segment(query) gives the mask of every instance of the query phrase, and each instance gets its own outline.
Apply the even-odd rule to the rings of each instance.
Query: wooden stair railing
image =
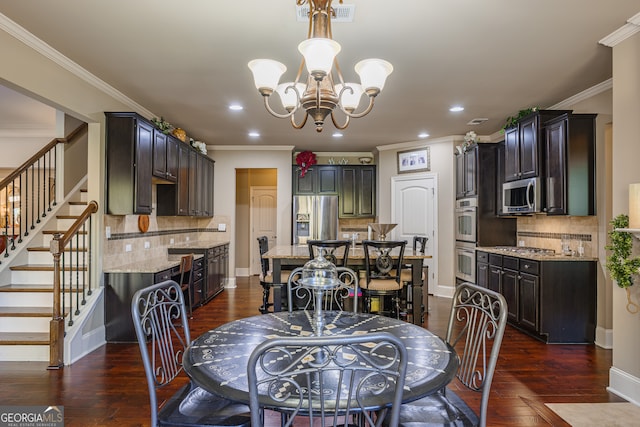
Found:
[[[21,243],[23,239],[47,214],[57,204],[55,187],[56,185],[57,151],[61,144],[73,142],[87,132],[89,126],[84,122],[64,138],[55,138],[5,178],[0,181],[0,254],[4,253],[4,258],[9,257],[11,251],[16,250],[16,243]]]
[[[50,243],[50,248],[54,261],[53,300],[53,315],[50,325],[50,359],[48,369],[60,369],[64,364],[64,346],[65,326],[64,311],[68,312],[69,316],[68,325],[72,326],[74,317],[80,314],[80,307],[86,303],[85,297],[92,294],[93,290],[91,279],[91,244],[92,240],[91,225],[91,216],[99,210],[97,201],[91,201],[83,212],[67,231],[63,235],[56,233]],[[65,271],[68,273],[68,284],[66,278]],[[65,260],[67,253],[69,260]],[[65,250],[69,245],[69,251]]]

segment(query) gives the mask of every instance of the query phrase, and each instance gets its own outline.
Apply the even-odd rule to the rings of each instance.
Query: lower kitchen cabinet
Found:
[[[202,245],[195,243],[194,246],[173,247],[168,249],[168,254],[186,254],[191,253],[204,255],[200,260],[202,263],[200,293],[200,298],[198,303],[193,302],[195,306],[204,304],[221,292],[224,288],[228,275],[229,243],[217,243]]]
[[[593,343],[595,338],[596,316],[596,262],[591,260],[537,260],[477,251],[476,260],[478,284],[501,293],[507,302],[509,324],[534,337],[548,343]]]

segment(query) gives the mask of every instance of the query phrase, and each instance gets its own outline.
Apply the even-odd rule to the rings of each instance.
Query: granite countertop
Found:
[[[182,255],[175,254],[177,255],[168,255],[164,257],[160,257],[150,258],[128,264],[126,264],[111,268],[104,271],[106,273],[155,273],[176,267],[180,265]],[[194,254],[194,260],[204,256],[201,254]]]
[[[520,253],[499,248],[493,247],[475,247],[476,251],[480,251],[521,258],[540,261],[596,261],[599,259],[595,257],[583,256],[583,257],[563,255],[559,253],[552,254],[536,253],[534,252]]]
[[[193,241],[185,242],[171,246],[167,249],[170,251],[173,249],[183,250],[186,249],[201,250],[205,250],[219,246],[229,244],[229,241],[220,241],[202,240]]]

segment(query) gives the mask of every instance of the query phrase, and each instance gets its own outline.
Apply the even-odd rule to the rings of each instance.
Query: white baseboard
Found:
[[[234,277],[231,277],[227,278],[224,288],[227,289],[235,288],[237,287],[236,278]]]
[[[631,375],[626,372],[614,367],[610,368],[609,383],[607,390],[619,396],[636,405],[640,405],[640,379]]]
[[[607,349],[613,349],[613,329],[606,329],[601,327],[597,327],[595,333],[595,344],[600,347]]]

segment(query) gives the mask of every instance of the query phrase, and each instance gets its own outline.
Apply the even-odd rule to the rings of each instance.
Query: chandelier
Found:
[[[309,116],[313,119],[317,132],[321,132],[326,118],[330,114],[334,126],[341,130],[347,127],[351,118],[359,118],[365,116],[372,110],[375,98],[383,88],[387,77],[394,69],[389,62],[379,59],[365,59],[355,64],[355,70],[360,78],[360,83],[345,82],[336,58],[341,49],[341,45],[332,39],[331,26],[331,18],[335,13],[331,6],[332,0],[296,0],[297,6],[309,3],[309,26],[307,38],[297,46],[303,57],[294,81],[278,84],[286,69],[285,65],[277,61],[269,59],[257,59],[250,61],[248,65],[253,74],[255,86],[263,97],[265,106],[268,112],[277,118],[290,118],[292,126],[300,130],[306,123]],[[278,93],[285,112],[279,113],[272,108],[269,99],[274,92]],[[296,123],[294,114],[301,108],[305,110],[304,117],[300,123]],[[368,106],[357,112],[363,93],[368,97]],[[336,106],[346,117],[343,123],[338,123],[335,114]],[[307,77],[302,76],[306,67]]]

